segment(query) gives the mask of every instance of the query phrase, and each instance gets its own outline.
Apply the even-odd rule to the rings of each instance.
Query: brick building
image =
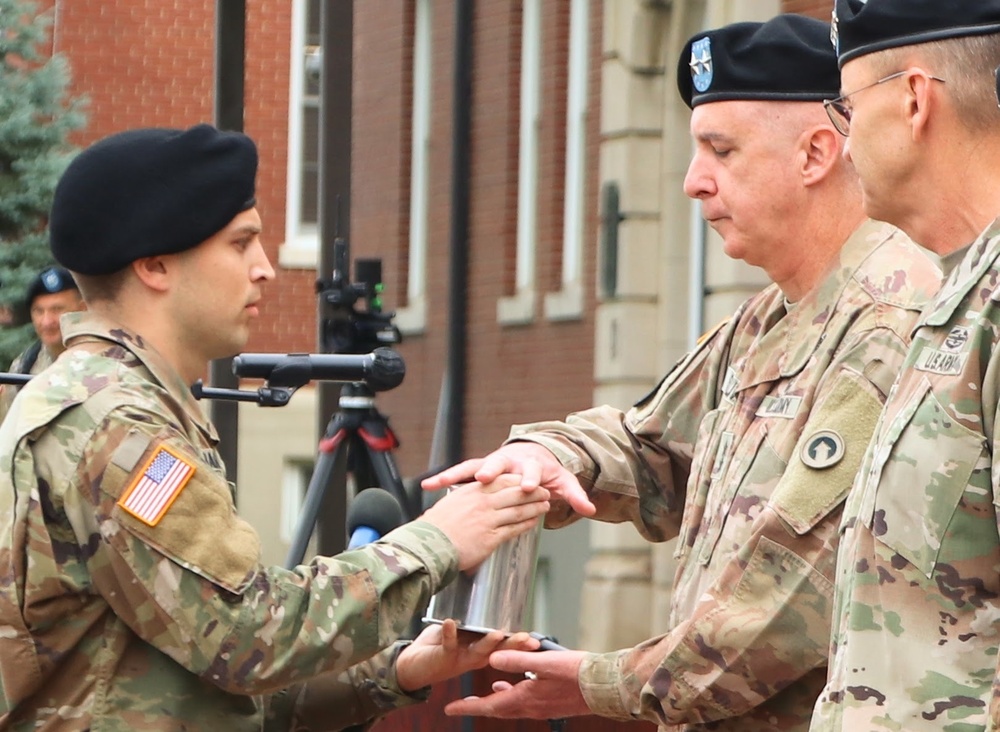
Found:
[[[473,3],[467,364],[463,451],[471,457],[493,448],[513,423],[555,417],[597,402],[625,407],[655,384],[700,333],[763,283],[760,273],[727,261],[680,188],[688,157],[687,110],[677,99],[674,74],[679,45],[699,28],[770,16],[783,8],[778,0],[504,0]],[[455,3],[442,0],[368,0],[354,3],[351,247],[353,257],[382,257],[386,308],[397,310],[408,374],[402,387],[377,398],[403,442],[396,455],[405,476],[429,467],[447,347],[449,218],[451,213],[452,103]],[[316,351],[316,218],[319,27],[320,0],[247,0],[244,130],[257,141],[261,155],[257,190],[267,252],[278,268],[278,280],[266,288],[261,316],[247,351]],[[74,93],[89,97],[89,124],[77,137],[82,145],[116,130],[138,126],[185,126],[213,119],[215,3],[203,0],[47,0],[38,4],[54,15],[52,47],[70,60]],[[629,528],[582,524],[548,537],[539,623],[571,644],[596,649],[622,647],[662,630],[671,576],[670,546],[652,549]],[[283,410],[240,407],[239,510],[263,533],[268,561],[280,562],[315,451],[317,415],[314,391],[303,388]],[[830,2],[787,0],[784,9],[827,17]]]

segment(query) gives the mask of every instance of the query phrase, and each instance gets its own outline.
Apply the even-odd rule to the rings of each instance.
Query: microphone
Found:
[[[347,528],[349,536],[348,550],[352,550],[375,541],[404,523],[404,518],[402,508],[396,498],[386,490],[379,488],[368,488],[359,492],[348,506],[346,517]]]
[[[325,354],[297,354],[246,353],[235,356],[232,362],[233,373],[239,377],[266,379],[271,386],[301,386],[312,380],[351,382],[364,382],[372,391],[385,391],[396,387],[402,382],[405,375],[405,364],[401,356],[391,348],[379,347],[369,354],[359,355]]]

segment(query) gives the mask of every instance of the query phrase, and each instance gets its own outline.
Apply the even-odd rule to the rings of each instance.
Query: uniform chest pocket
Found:
[[[692,462],[691,473],[688,482],[681,528],[675,548],[674,557],[680,559],[689,553],[691,543],[696,535],[703,518],[712,478],[720,469],[729,453],[725,443],[731,439],[715,431],[722,410],[717,409],[706,414],[699,426]]]
[[[904,409],[900,418],[901,424],[891,426],[889,434],[892,441],[879,477],[872,510],[862,512],[865,522],[876,539],[903,557],[929,578],[938,560],[944,536],[985,447],[983,436],[965,427],[948,412],[931,390],[929,382],[925,382],[924,389],[913,396],[916,409]]]
[[[723,536],[723,545],[736,551],[749,536],[752,524],[767,502],[767,498],[784,471],[787,464],[770,445],[767,439],[768,430],[765,423],[758,425],[740,440],[734,448],[732,457],[721,475],[717,476],[713,491],[716,495],[708,507],[703,525],[703,536],[698,543],[698,560],[703,567],[711,562]]]

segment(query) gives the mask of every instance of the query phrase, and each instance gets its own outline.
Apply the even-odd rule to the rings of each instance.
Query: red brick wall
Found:
[[[511,423],[557,416],[591,404],[593,382],[593,293],[597,208],[596,204],[601,2],[594,2],[590,95],[594,111],[588,132],[590,176],[587,195],[592,207],[586,242],[584,319],[558,325],[539,316],[531,326],[501,327],[496,318],[497,299],[511,293],[515,262],[520,86],[520,1],[476,3],[473,60],[469,306],[468,385],[465,454],[481,454],[501,441]],[[408,229],[410,99],[408,89],[412,11],[380,4],[355,4],[355,120],[353,160],[352,255],[382,255],[388,308],[400,306],[405,289],[399,252],[405,252]],[[408,365],[403,386],[378,398],[404,442],[398,454],[406,475],[426,469],[446,354],[452,110],[453,2],[438,2],[434,5],[432,143],[430,170],[430,240],[426,334],[406,339],[400,348]],[[568,48],[568,4],[544,3],[545,40],[540,140],[537,280],[542,291],[554,289],[560,282],[565,131],[566,55]]]
[[[832,0],[782,0],[782,11],[809,15],[826,21],[830,20],[833,4]]]
[[[143,126],[185,126],[213,120],[215,3],[209,0],[76,0],[58,3],[54,47],[70,61],[73,76],[72,93],[89,97],[88,125],[76,138],[81,145],[121,129]],[[260,153],[258,201],[265,227],[264,242],[270,256],[275,260],[284,231],[290,19],[288,0],[259,0],[247,3],[245,131],[256,140]],[[255,330],[247,350],[311,350],[315,342],[313,273],[287,271],[268,289],[259,327]]]

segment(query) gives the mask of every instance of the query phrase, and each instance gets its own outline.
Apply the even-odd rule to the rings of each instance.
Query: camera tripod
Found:
[[[347,383],[342,388],[339,399],[339,410],[333,414],[319,443],[317,460],[306,493],[301,511],[286,559],[286,568],[292,568],[301,562],[317,521],[326,490],[342,460],[346,470],[353,474],[355,484],[359,490],[375,485],[389,492],[401,505],[406,522],[415,518],[422,512],[418,497],[408,493],[400,476],[392,451],[399,443],[386,418],[374,404],[374,392],[362,383]]]

